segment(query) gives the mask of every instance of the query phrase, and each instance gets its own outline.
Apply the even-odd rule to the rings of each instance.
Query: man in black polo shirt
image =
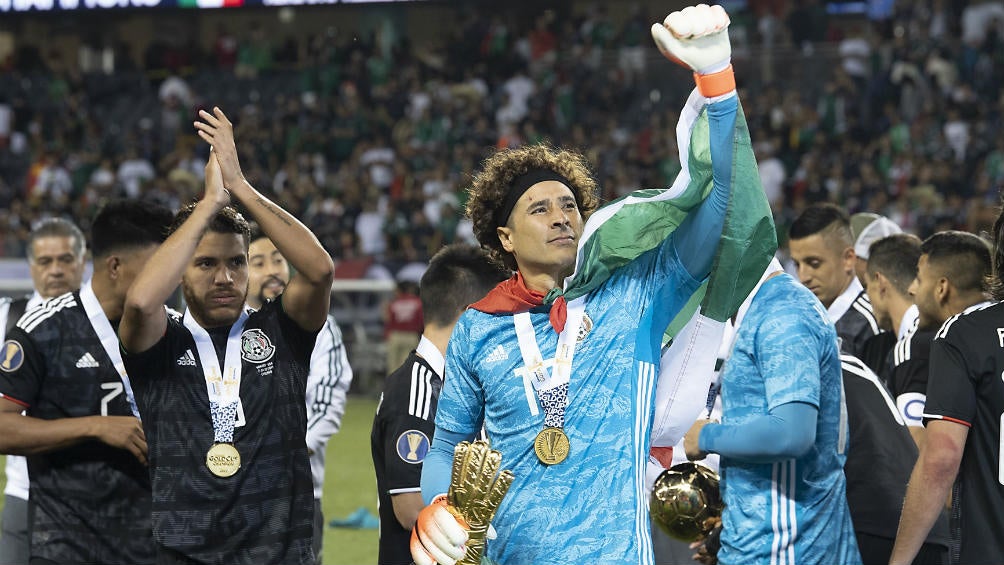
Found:
[[[1004,488],[1004,468],[1001,450],[1001,425],[1004,403],[1004,303],[980,302],[947,319],[935,333],[931,344],[927,387],[923,416],[926,429],[923,449],[911,475],[890,564],[908,563],[951,491],[951,563],[1004,563]],[[923,255],[918,270],[918,282],[911,289],[917,298],[922,324],[932,313],[931,294],[923,288],[944,278],[928,255]],[[1004,300],[1004,221],[1003,214],[993,226],[994,248],[992,255],[992,299]],[[964,274],[979,285],[979,267],[970,266]]]
[[[150,485],[146,462],[147,447],[115,333],[129,285],[163,239],[172,215],[169,210],[148,203],[122,201],[108,204],[96,215],[92,230],[94,277],[79,290],[56,297],[25,313],[7,336],[0,359],[0,453],[28,455],[32,512],[30,561],[33,565],[94,563],[131,565],[154,563],[150,521]]]
[[[992,269],[989,245],[977,235],[959,231],[943,231],[930,236],[922,243],[914,279],[908,289],[912,300],[918,308],[918,324],[894,347],[890,372],[886,381],[918,445],[922,449],[926,431],[923,425],[928,381],[931,344],[938,329],[950,317],[986,300],[986,278]]]
[[[85,237],[76,225],[64,218],[49,218],[38,223],[29,234],[26,249],[34,291],[30,294],[19,298],[0,298],[0,343],[6,340],[6,335],[26,311],[39,305],[46,299],[53,298],[80,288],[85,265]],[[28,520],[28,505],[29,483],[26,459],[22,456],[8,455],[5,466],[6,482],[2,516],[0,520],[0,564],[23,565],[29,562],[30,538]]]
[[[419,284],[425,327],[417,347],[401,366],[387,377],[374,420],[371,435],[371,447],[378,488],[380,522],[379,565],[408,565],[412,563],[409,545],[411,531],[420,511],[424,506],[420,485],[423,461],[433,439],[437,403],[444,376],[446,347],[455,324],[468,305],[478,300],[511,274],[489,258],[486,252],[474,246],[457,244],[442,249],[432,258]]]
[[[152,521],[159,563],[252,564],[313,565],[313,490],[306,443],[306,385],[309,361],[317,333],[326,322],[334,263],[307,227],[252,188],[241,173],[231,123],[217,107],[211,112],[201,111],[197,133],[213,147],[206,169],[205,194],[199,202],[184,209],[177,217],[171,234],[138,277],[128,296],[120,332],[126,366],[137,376],[134,380],[149,448],[153,494]],[[247,313],[249,226],[230,205],[232,198],[247,210],[296,271],[282,295],[255,312]],[[157,305],[173,292],[180,279],[188,308],[182,319],[170,318]]]

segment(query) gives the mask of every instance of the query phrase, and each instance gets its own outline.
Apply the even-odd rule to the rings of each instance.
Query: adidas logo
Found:
[[[485,360],[486,363],[494,363],[508,360],[508,353],[505,348],[501,345],[497,345],[488,356]]]
[[[181,357],[177,359],[177,366],[196,366],[196,361],[192,352],[189,348]]]
[[[98,363],[88,351],[77,361],[75,366],[78,368],[95,368],[100,367]]]

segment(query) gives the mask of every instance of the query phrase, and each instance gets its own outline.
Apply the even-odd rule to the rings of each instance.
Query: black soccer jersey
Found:
[[[932,330],[914,329],[897,342],[892,353],[892,370],[887,380],[887,384],[907,425],[914,426],[923,425],[923,417],[928,380],[931,343],[936,332]]]
[[[122,355],[133,381],[147,439],[153,487],[153,532],[158,545],[209,565],[230,565],[236,563],[275,564],[313,564],[313,490],[305,440],[306,418],[305,394],[309,360],[317,332],[305,332],[281,310],[281,298],[250,314],[241,336],[241,377],[239,397],[243,415],[234,433],[234,445],[241,456],[241,467],[233,476],[222,478],[212,474],[206,464],[206,455],[215,440],[205,377],[195,341],[180,319],[170,316],[164,337],[146,352]]]
[[[402,527],[395,516],[391,500],[392,495],[411,492],[420,493],[422,463],[431,445],[435,428],[435,414],[443,381],[429,363],[413,351],[402,366],[387,377],[373,423],[371,435],[371,448],[378,488],[380,524],[380,531],[378,563],[382,565],[407,565],[413,562],[409,550],[410,532]]]
[[[860,359],[842,353],[841,360],[848,422],[850,431],[847,459],[844,467],[847,480],[847,498],[855,531],[894,540],[896,534],[907,484],[918,455],[916,444],[902,420],[890,395],[877,376]],[[947,518],[943,513],[926,541],[948,546],[948,529]]]
[[[28,457],[31,502],[33,507],[31,554],[58,563],[138,564],[154,562],[150,516],[151,496],[148,470],[129,452],[95,440],[82,442],[70,447]],[[27,311],[7,336],[0,365],[0,392],[6,398],[24,406],[28,416],[47,420],[91,416],[132,416],[122,380],[101,343],[85,312],[78,291],[55,298]]]
[[[959,520],[953,524],[953,534],[959,545],[958,563],[1004,563],[1004,486],[1004,462],[1001,458],[1002,429],[1001,422],[1004,409],[1004,303],[978,305],[948,320],[936,334],[932,344],[925,418],[952,421],[969,427],[953,498],[953,517],[958,516]]]
[[[865,350],[868,340],[882,332],[874,315],[871,303],[865,291],[861,291],[844,314],[834,323],[841,346],[841,352],[866,360],[872,366],[874,355]]]

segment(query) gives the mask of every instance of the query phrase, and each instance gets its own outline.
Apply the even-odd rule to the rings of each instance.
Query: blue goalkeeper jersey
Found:
[[[723,425],[742,425],[785,403],[802,402],[818,407],[815,445],[801,458],[756,465],[721,456],[721,489],[725,505],[719,562],[725,564],[812,565],[849,565],[861,563],[846,498],[845,464],[848,430],[842,383],[842,371],[835,330],[824,308],[810,291],[786,274],[765,280],[739,327],[732,353],[723,367],[722,388]]]
[[[645,474],[661,340],[665,327],[699,285],[681,265],[670,238],[615,272],[606,282],[585,297],[585,317],[579,331],[572,365],[564,427],[570,441],[570,453],[564,462],[546,467],[534,454],[534,439],[544,426],[544,414],[523,364],[512,314],[489,314],[469,308],[459,320],[448,347],[445,382],[436,419],[437,428],[471,436],[484,425],[494,449],[502,452],[502,467],[513,471],[515,479],[493,522],[499,538],[488,542],[487,555],[491,562],[508,564],[629,563],[653,563]],[[545,362],[553,361],[558,335],[549,323],[547,306],[530,311],[534,332]]]

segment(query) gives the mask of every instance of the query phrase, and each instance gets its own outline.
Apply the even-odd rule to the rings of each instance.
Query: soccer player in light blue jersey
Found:
[[[701,459],[709,453],[720,454],[721,489],[724,505],[718,562],[722,564],[817,565],[850,565],[862,563],[846,499],[846,482],[843,470],[848,431],[842,384],[842,372],[835,329],[822,305],[811,292],[784,272],[778,262],[772,262],[758,286],[737,313],[735,338],[721,374],[722,423],[699,420],[685,436],[684,445],[689,459]]]
[[[645,251],[606,272],[602,281],[576,297],[563,282],[592,258],[581,250],[604,229],[610,206],[596,211],[595,185],[580,154],[537,146],[501,151],[489,158],[472,185],[468,209],[479,243],[517,272],[463,314],[450,340],[433,444],[423,467],[422,492],[429,505],[421,511],[412,538],[412,555],[417,564],[452,563],[464,556],[468,536],[442,497],[450,483],[450,463],[455,444],[473,438],[482,426],[515,478],[492,523],[498,535],[487,542],[487,561],[512,564],[653,563],[645,474],[662,337],[665,329],[710,272],[740,160],[752,158],[748,138],[736,95],[727,34],[728,17],[720,7],[701,6],[675,13],[652,31],[663,52],[695,69],[698,88],[691,96],[677,130],[684,170],[673,189],[704,178],[711,190],[703,202],[698,198],[672,234],[653,238],[651,225],[638,215],[602,237],[620,238],[618,245],[645,245],[646,238],[654,239]],[[646,198],[647,194],[618,201],[624,209]],[[738,174],[755,177],[754,168]]]

